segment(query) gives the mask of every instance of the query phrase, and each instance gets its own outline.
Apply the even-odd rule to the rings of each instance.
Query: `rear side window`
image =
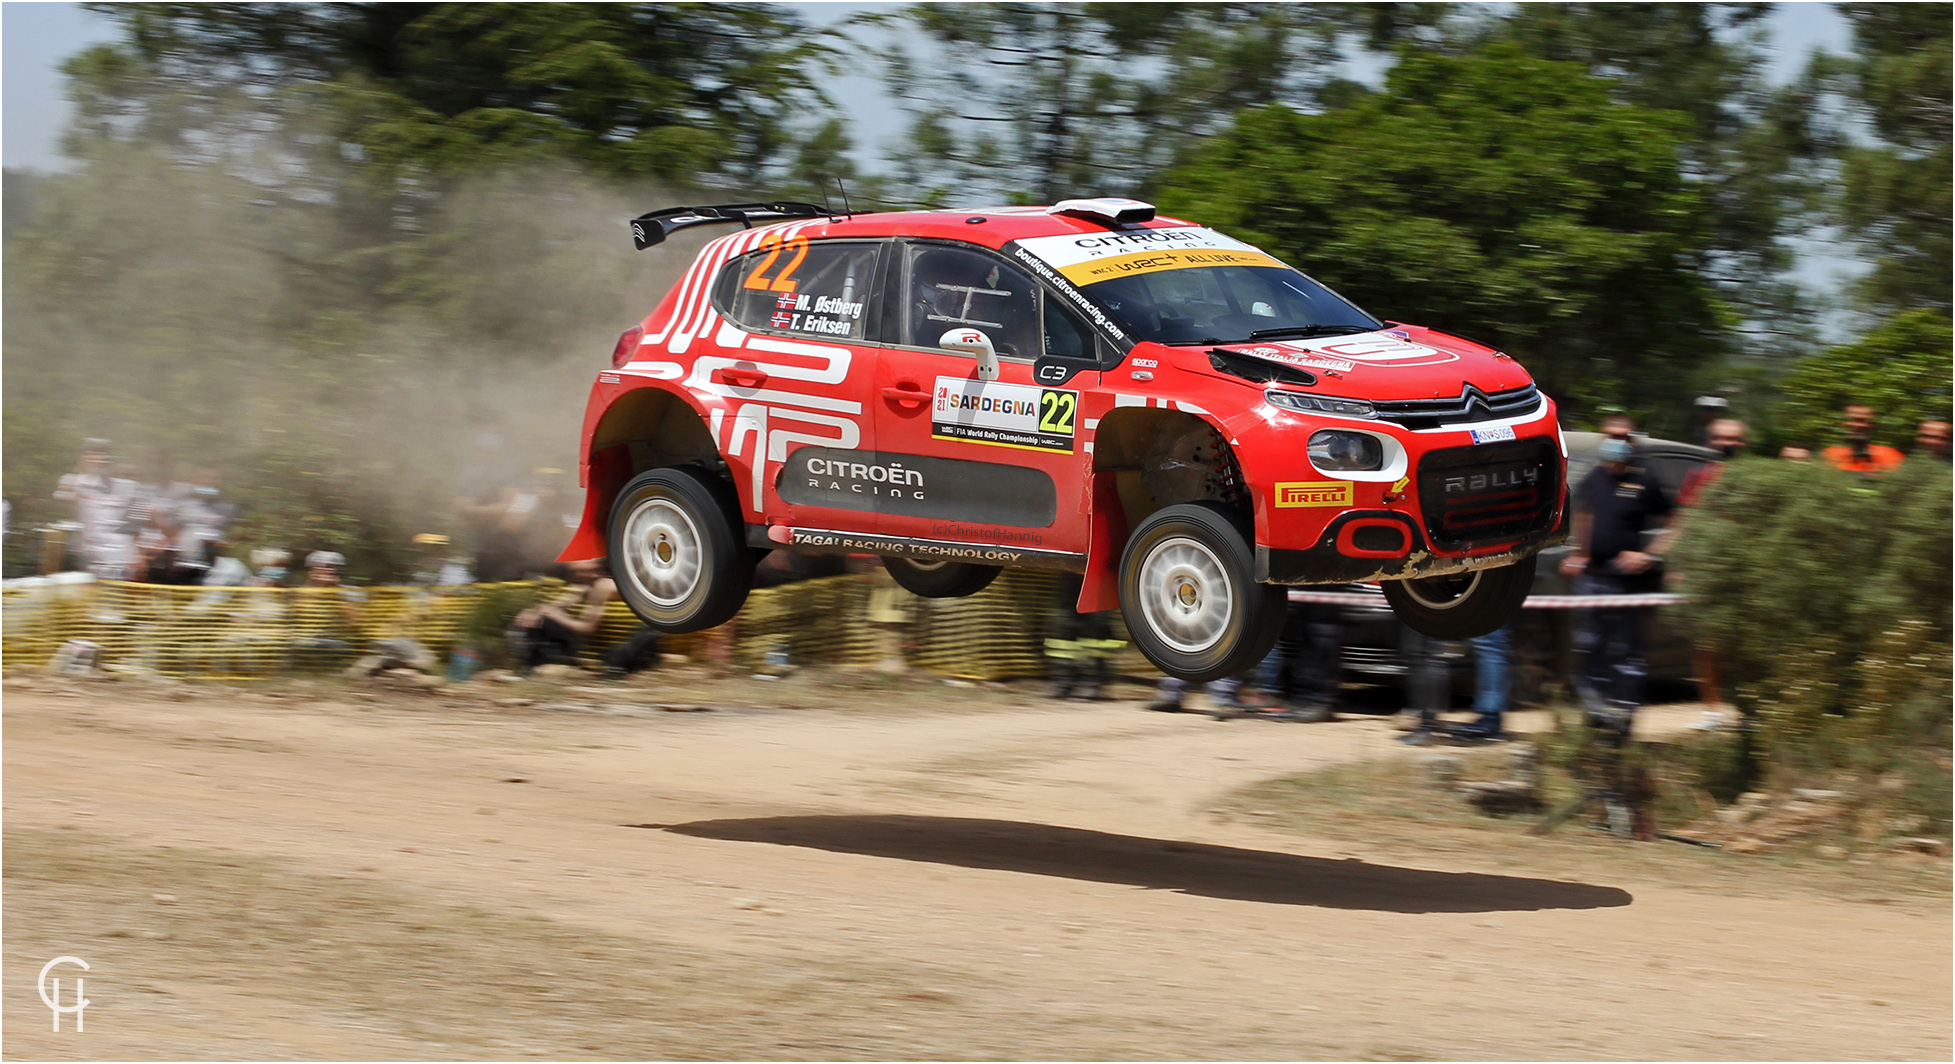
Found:
[[[860,340],[865,336],[867,311],[879,245],[873,243],[776,239],[724,266],[715,288],[715,302],[726,317],[740,328],[843,340]]]

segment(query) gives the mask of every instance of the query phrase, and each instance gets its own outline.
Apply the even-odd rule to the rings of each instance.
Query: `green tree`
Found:
[[[1784,359],[1788,341],[1809,342],[1810,308],[1786,275],[1794,260],[1783,238],[1813,221],[1814,171],[1825,149],[1812,127],[1814,85],[1805,81],[1774,90],[1764,82],[1766,3],[1526,3],[1465,37],[1470,42],[1507,41],[1540,58],[1577,63],[1608,82],[1617,101],[1688,116],[1689,125],[1680,149],[1686,172],[1700,182],[1710,209],[1711,233],[1705,275],[1719,285],[1721,297],[1742,307],[1749,329],[1737,339],[1754,338],[1767,359]]]
[[[390,176],[414,177],[518,157],[569,157],[599,172],[687,181],[715,173],[750,182],[785,166],[795,116],[821,101],[810,71],[823,48],[787,10],[763,4],[427,3],[226,4],[138,3],[92,5],[124,26],[128,40],[87,50],[66,64],[80,108],[70,144],[84,153],[90,143],[137,138],[166,142],[188,151],[208,151],[212,139],[245,140],[285,114],[283,96],[316,96],[327,103],[329,146]],[[230,121],[242,101],[256,122]]]
[[[1783,440],[1817,446],[1839,441],[1841,413],[1849,403],[1870,404],[1881,418],[1873,442],[1904,447],[1911,443],[1921,420],[1950,418],[1950,381],[1955,378],[1955,367],[1951,367],[1951,348],[1955,346],[1955,333],[1948,318],[1936,310],[1921,309],[1897,315],[1854,343],[1843,345],[1801,362],[1777,386],[1781,397],[1774,423],[1775,434]]]
[[[1286,258],[1378,314],[1454,330],[1502,347],[1529,366],[1576,421],[1602,403],[1630,409],[1659,430],[1682,409],[1691,370],[1725,350],[1728,317],[1704,275],[1713,224],[1703,188],[1685,173],[1679,156],[1689,133],[1685,116],[1616,102],[1607,83],[1575,65],[1534,59],[1505,44],[1460,57],[1408,52],[1391,73],[1387,87],[1347,109],[1311,116],[1277,105],[1248,110],[1164,177],[1158,199],[1166,210],[1212,223]]]
[[[1332,37],[1342,17],[1328,6],[1245,4],[991,3],[966,5],[920,4],[856,20],[858,26],[890,29],[896,42],[882,52],[888,84],[913,112],[911,134],[894,163],[898,185],[920,203],[987,195],[1041,203],[1083,194],[1134,194],[1181,150],[1242,108],[1297,94],[1330,79],[1320,72],[1335,55]]]
[[[1864,305],[1887,312],[1923,307],[1951,309],[1951,267],[1951,101],[1951,10],[1948,4],[1847,3],[1838,6],[1854,27],[1854,52],[1850,57],[1829,59],[1819,64],[1819,74],[1850,103],[1852,116],[1879,139],[1872,145],[1848,131],[1841,133],[1839,192],[1833,204],[1837,219],[1864,246],[1875,267],[1858,288]]]

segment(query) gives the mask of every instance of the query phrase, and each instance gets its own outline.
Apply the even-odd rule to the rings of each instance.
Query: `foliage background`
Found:
[[[347,550],[360,581],[404,576],[413,532],[457,532],[452,498],[539,466],[571,468],[581,396],[617,334],[653,305],[696,242],[637,256],[624,243],[624,218],[674,202],[824,195],[838,177],[872,207],[1130,192],[1264,244],[1385,315],[1453,329],[1512,349],[1560,400],[1571,428],[1624,408],[1659,435],[1685,432],[1692,393],[1724,392],[1764,442],[1834,442],[1834,411],[1849,396],[1877,402],[1887,443],[1949,405],[1949,5],[1843,4],[1854,44],[1783,87],[1765,84],[1762,4],[995,4],[893,6],[820,30],[790,6],[758,4],[140,4],[98,5],[124,36],[69,59],[71,171],[6,177],[4,471],[18,529],[66,515],[48,496],[85,436],[105,435],[156,478],[214,461],[246,513],[239,544]],[[1789,284],[1790,238],[1827,224],[1858,240],[1877,269],[1850,297],[1860,336],[1822,352],[1811,325],[1823,302]],[[822,86],[840,71],[880,74],[911,114],[897,157],[866,167]],[[1336,59],[1360,53],[1392,66],[1377,89],[1339,76]],[[31,544],[9,537],[8,573],[31,566]]]
[[[1673,555],[1692,595],[1698,643],[1718,657],[1730,697],[1751,722],[1760,760],[1783,778],[1845,769],[1871,775],[1898,770],[1929,782],[1919,793],[1942,796],[1933,813],[1947,830],[1947,770],[1933,758],[1950,746],[1951,660],[1951,480],[1947,464],[1913,460],[1882,480],[1870,481],[1819,464],[1747,459],[1733,463],[1699,508],[1688,515]]]

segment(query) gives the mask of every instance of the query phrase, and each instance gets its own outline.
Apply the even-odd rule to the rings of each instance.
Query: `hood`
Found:
[[[1198,359],[1206,372],[1210,349],[1293,371],[1302,370],[1317,378],[1317,388],[1328,394],[1367,399],[1412,399],[1456,397],[1468,383],[1487,393],[1523,387],[1533,379],[1513,358],[1481,344],[1421,327],[1392,324],[1383,330],[1311,339],[1225,344],[1210,348],[1179,348],[1191,367]]]

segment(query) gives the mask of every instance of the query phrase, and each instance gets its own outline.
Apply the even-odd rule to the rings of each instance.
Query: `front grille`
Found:
[[[1548,529],[1561,493],[1561,463],[1558,449],[1551,439],[1536,438],[1430,452],[1420,463],[1417,478],[1427,531],[1436,546],[1451,551],[1475,544],[1517,538]]]
[[[1374,402],[1378,417],[1410,429],[1427,429],[1518,417],[1533,413],[1539,408],[1542,398],[1536,386],[1531,383],[1519,388],[1487,393],[1470,384],[1464,385],[1459,397]]]

